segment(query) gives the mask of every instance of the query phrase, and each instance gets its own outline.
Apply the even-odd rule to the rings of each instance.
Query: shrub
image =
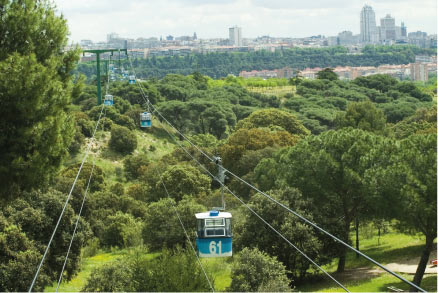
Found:
[[[149,165],[149,160],[145,154],[140,154],[138,155],[130,156],[126,157],[124,161],[124,165],[125,175],[128,181],[129,180],[138,179],[143,173],[142,171],[145,167]]]
[[[124,154],[130,154],[136,149],[137,145],[137,139],[134,133],[127,128],[122,126],[113,125],[111,131],[111,138],[109,142],[109,147],[118,152]]]
[[[128,247],[138,245],[141,243],[141,223],[135,221],[134,217],[132,215],[123,213],[118,211],[114,216],[108,216],[105,222],[106,224],[103,233],[103,244],[109,246]]]
[[[127,127],[128,129],[133,130],[136,128],[134,121],[132,118],[125,115],[120,115],[116,117],[115,116],[114,121],[115,123],[121,126]]]
[[[194,231],[196,223],[193,219],[195,213],[201,212],[206,210],[206,208],[198,204],[192,199],[186,197],[179,202],[177,206],[173,199],[165,198],[157,202],[152,203],[148,206],[146,215],[144,220],[144,224],[142,232],[144,243],[154,251],[161,249],[163,247],[171,248],[177,245],[185,245],[185,238],[179,221],[172,206],[175,205],[178,211],[180,217],[187,231]]]
[[[132,272],[130,268],[126,262],[116,261],[108,264],[105,264],[101,267],[94,269],[87,281],[87,282],[82,291],[89,292],[91,291],[96,292],[106,292],[129,291],[135,291],[133,287],[132,276]]]
[[[130,254],[109,264],[107,264],[97,269],[93,270],[85,286],[81,291],[93,291],[108,292],[121,291],[144,292],[196,292],[211,291],[210,286],[192,251],[179,248],[172,251],[165,250],[158,256],[152,259],[147,255],[147,251],[143,248],[139,248]],[[212,275],[209,275],[209,280],[213,281]]]
[[[232,269],[232,281],[228,290],[240,292],[248,292],[263,291],[267,290],[272,291],[290,291],[289,285],[289,281],[286,275],[286,271],[285,266],[274,257],[271,257],[265,253],[260,251],[256,248],[250,249],[245,247],[237,256]]]

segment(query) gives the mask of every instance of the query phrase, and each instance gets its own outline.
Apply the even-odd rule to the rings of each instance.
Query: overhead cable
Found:
[[[60,215],[53,231],[42,258],[40,262],[31,284],[28,292],[31,292],[39,274],[52,242],[60,223],[63,216],[66,208],[76,184],[85,162],[89,154],[92,144],[94,141],[96,132],[100,122],[105,105],[106,104],[102,103],[102,107],[91,138],[87,149],[85,154],[83,158],[79,169],[73,183],[69,193],[67,197]],[[107,93],[108,91],[108,83],[107,85]]]
[[[257,192],[261,194],[267,198],[296,216],[308,224],[329,236],[336,241],[340,243],[356,253],[362,256],[373,263],[392,275],[397,278],[413,287],[422,292],[426,292],[425,290],[396,273],[390,270],[378,262],[353,247],[319,226],[304,217],[270,196],[256,187],[246,181],[232,172],[225,168],[224,168],[226,172]],[[188,139],[184,134],[175,127],[160,113],[156,107],[147,100],[147,101],[157,114],[182,137],[191,145],[202,154],[211,161],[214,162],[213,158]],[[142,87],[139,82],[140,89],[145,96],[146,95]],[[132,69],[135,74],[131,61],[128,54],[128,59],[130,60]]]

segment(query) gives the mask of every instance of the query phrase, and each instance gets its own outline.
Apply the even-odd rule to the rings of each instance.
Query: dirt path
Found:
[[[396,272],[403,273],[411,274],[415,274],[418,264],[420,260],[420,257],[416,258],[413,258],[400,260],[398,263],[390,263],[386,265],[385,266],[389,269]],[[428,274],[437,274],[438,270],[437,266],[434,266],[430,265],[430,261],[437,258],[437,253],[436,248],[430,255],[427,267],[425,273]]]

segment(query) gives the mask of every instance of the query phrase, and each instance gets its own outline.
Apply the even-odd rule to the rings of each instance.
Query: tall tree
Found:
[[[317,73],[317,79],[335,80],[338,80],[338,76],[337,75],[333,70],[332,68],[325,68]]]
[[[66,155],[74,134],[73,120],[68,116],[68,108],[73,90],[71,72],[78,59],[79,54],[76,50],[68,51],[63,50],[67,43],[67,29],[66,20],[61,16],[57,16],[50,1],[16,0],[2,0],[0,7],[0,95],[0,144],[0,195],[3,200],[7,200],[17,195],[19,189],[27,189],[40,186],[47,182],[58,169],[63,159]]]
[[[366,172],[366,176],[375,192],[375,202],[379,202],[386,215],[391,218],[396,218],[399,222],[399,228],[403,231],[423,234],[425,238],[425,246],[413,280],[416,285],[420,285],[422,280],[429,256],[433,248],[433,242],[437,237],[437,167],[436,163],[437,149],[437,134],[417,134],[400,141],[389,141],[371,153],[370,160],[380,162]]]
[[[351,127],[362,129],[367,131],[376,132],[383,132],[386,122],[386,118],[382,110],[376,108],[376,107],[373,103],[369,101],[364,102],[352,103],[348,105],[345,113],[341,112],[336,116],[335,123],[338,128]]]
[[[301,141],[295,146],[279,152],[274,159],[266,159],[261,161],[254,172],[265,188],[272,188],[273,183],[281,187],[283,183],[298,188],[305,198],[313,202],[314,209],[313,213],[315,221],[346,242],[350,243],[350,226],[357,217],[370,214],[372,210],[367,200],[366,183],[363,177],[365,169],[361,163],[361,159],[373,148],[382,142],[383,138],[361,130],[348,128],[337,131],[329,131],[317,136],[311,136]],[[333,251],[333,242],[324,240],[324,245],[330,245],[327,249],[331,252],[336,253],[339,258],[338,271],[342,272],[345,268],[346,246],[337,246],[337,251]]]
[[[304,136],[310,133],[293,114],[281,110],[275,109],[265,109],[257,111],[253,112],[250,116],[238,122],[235,129],[240,129],[244,128],[248,129],[264,127],[276,128],[280,127],[294,135]]]

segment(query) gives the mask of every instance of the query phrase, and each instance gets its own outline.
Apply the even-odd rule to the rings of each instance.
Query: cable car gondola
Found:
[[[195,214],[197,221],[197,236],[196,243],[199,257],[225,257],[232,256],[232,227],[231,223],[232,217],[231,213],[227,212],[222,212],[215,210],[207,212]]]
[[[151,120],[152,116],[151,113],[147,112],[142,112],[144,113],[140,113],[140,126],[143,128],[150,128],[152,125]]]
[[[113,96],[108,94],[106,96],[105,94],[104,105],[108,106],[112,106],[113,104]]]
[[[129,84],[135,84],[136,80],[135,82],[135,76],[134,75],[130,75],[129,78]]]

